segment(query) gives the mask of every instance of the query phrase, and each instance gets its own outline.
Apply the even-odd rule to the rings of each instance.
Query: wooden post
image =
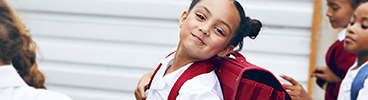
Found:
[[[318,37],[318,35],[321,31],[321,25],[323,17],[322,6],[322,1],[320,0],[314,0],[314,5],[313,16],[311,30],[311,40],[310,47],[311,49],[309,59],[310,64],[309,67],[309,76],[315,68],[316,67],[317,53],[317,44],[319,40]],[[316,81],[313,78],[309,77],[308,80],[308,94],[311,95],[312,95],[314,81]]]

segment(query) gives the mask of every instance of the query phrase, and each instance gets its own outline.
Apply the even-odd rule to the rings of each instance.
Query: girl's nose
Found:
[[[356,24],[356,23],[352,25],[351,26],[350,22],[347,28],[347,33],[345,34],[354,34],[355,32],[354,31],[357,25]]]
[[[199,28],[200,32],[201,32],[206,36],[210,35],[208,34],[208,30],[203,28]]]
[[[326,13],[327,18],[328,17],[331,17],[332,15],[332,11],[331,13],[332,8],[330,7],[328,7],[328,9]]]

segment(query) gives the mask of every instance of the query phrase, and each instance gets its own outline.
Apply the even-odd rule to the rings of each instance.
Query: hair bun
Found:
[[[259,20],[255,19],[251,19],[250,18],[249,23],[247,27],[247,30],[245,31],[247,31],[245,36],[249,36],[251,39],[255,39],[259,33],[261,29],[262,25],[262,24]]]

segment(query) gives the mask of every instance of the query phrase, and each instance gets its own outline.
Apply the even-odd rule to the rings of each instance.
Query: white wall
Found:
[[[39,65],[41,70],[45,73],[47,80],[47,85],[50,90],[58,91],[66,94],[76,100],[134,100],[133,92],[139,79],[143,74],[154,70],[157,66],[160,60],[165,57],[166,52],[177,45],[179,29],[178,24],[178,20],[183,10],[188,8],[190,0],[7,0],[20,14],[29,28],[32,36],[39,46],[44,57],[43,61]],[[244,49],[241,51],[250,62],[270,70],[276,75],[285,74],[293,77],[306,86],[308,77],[310,45],[310,29],[312,20],[313,0],[240,0],[245,9],[247,14],[253,18],[257,18],[263,22],[265,26],[256,40],[245,39]]]

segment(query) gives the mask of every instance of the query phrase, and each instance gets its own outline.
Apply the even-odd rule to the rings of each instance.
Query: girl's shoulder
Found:
[[[206,89],[210,90],[215,89],[219,87],[221,88],[219,82],[219,81],[215,72],[216,71],[211,71],[211,72],[203,74],[196,76],[193,78],[185,82],[182,87],[184,87],[180,90],[184,89],[182,90],[187,90],[189,91],[197,89]]]
[[[36,89],[32,87],[27,86],[24,86],[16,88],[14,92],[15,92],[15,95],[16,93],[19,98],[19,96],[22,98],[18,100],[72,100],[71,98],[63,94],[47,90],[43,89]]]
[[[41,89],[39,89],[35,90],[39,92],[39,93],[36,98],[38,98],[35,100],[72,100],[71,98],[65,95],[60,93],[47,90]]]

